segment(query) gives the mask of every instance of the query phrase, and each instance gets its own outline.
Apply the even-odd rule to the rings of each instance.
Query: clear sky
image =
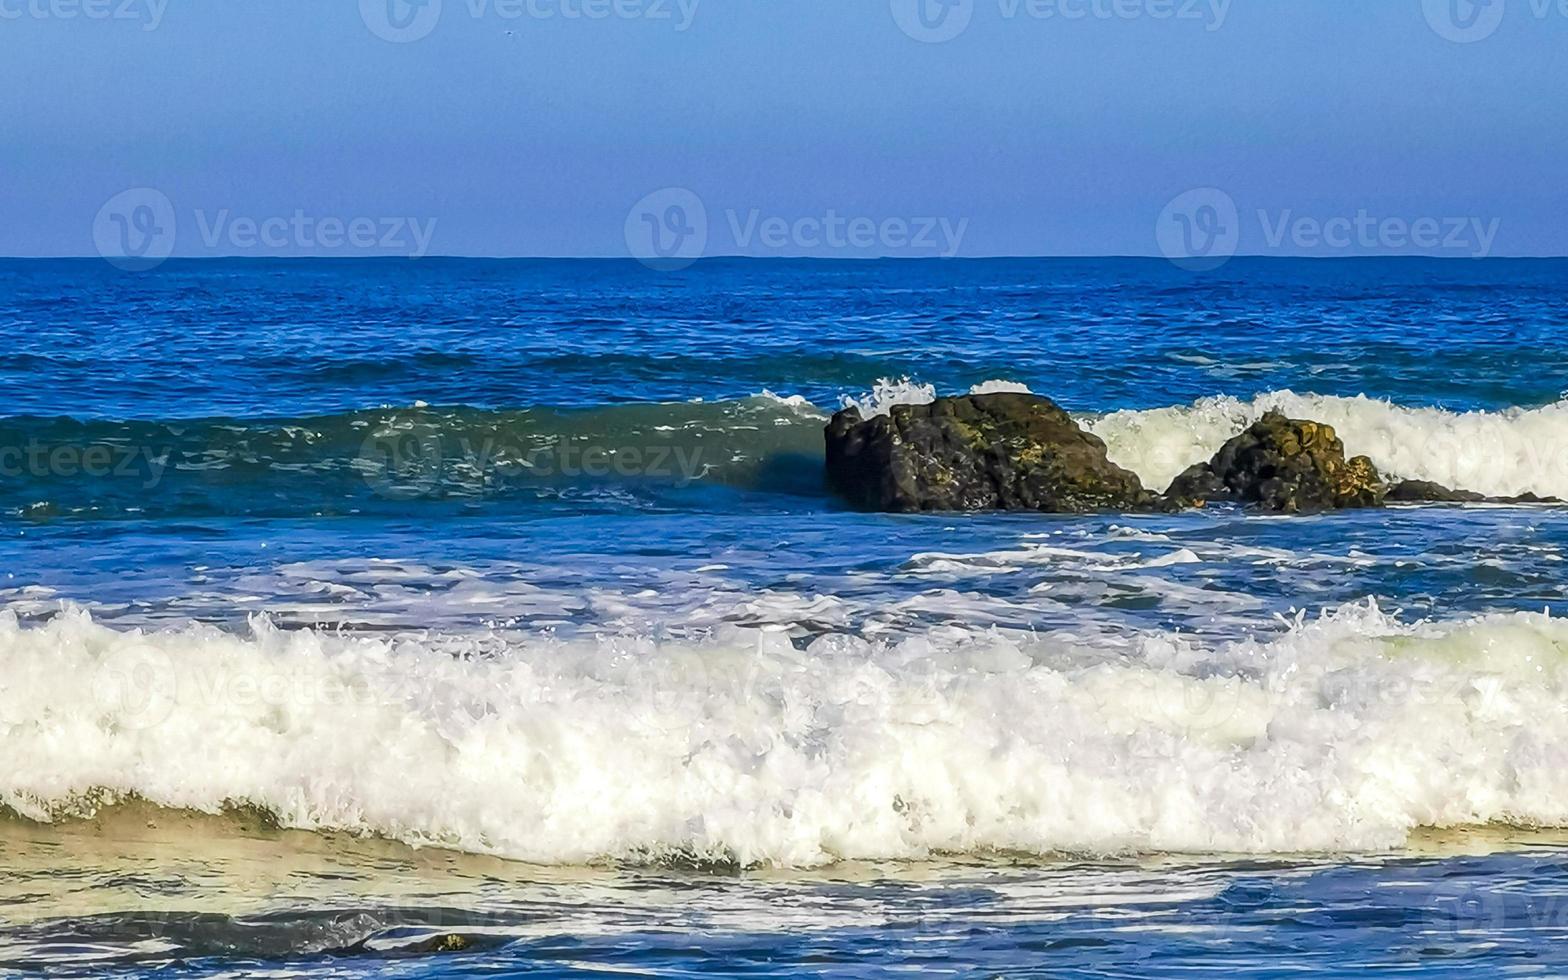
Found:
[[[423,0],[32,0],[0,1],[0,255],[94,255],[104,234],[175,226],[174,254],[627,255],[642,223],[675,230],[705,212],[702,254],[1160,254],[1163,235],[1233,233],[1240,252],[1271,254],[1568,254],[1568,0],[1149,0]],[[139,190],[117,218],[105,203],[134,188]]]

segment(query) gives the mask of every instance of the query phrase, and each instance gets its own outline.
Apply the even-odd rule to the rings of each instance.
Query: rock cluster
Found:
[[[1330,425],[1271,412],[1225,444],[1211,460],[1189,468],[1160,496],[1144,488],[1137,475],[1109,461],[1104,441],[1086,431],[1057,404],[1042,396],[1012,392],[937,399],[929,404],[895,406],[886,414],[867,419],[853,407],[835,415],[826,430],[829,485],[853,505],[869,510],[894,512],[1024,510],[1058,513],[1174,510],[1224,500],[1273,513],[1304,514],[1345,509],[1382,507],[1385,503],[1558,503],[1553,497],[1490,498],[1424,481],[1405,481],[1389,486],[1367,456],[1346,457],[1344,445]]]

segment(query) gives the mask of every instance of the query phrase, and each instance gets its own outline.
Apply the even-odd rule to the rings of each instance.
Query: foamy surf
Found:
[[[286,828],[349,831],[551,865],[677,857],[798,868],[856,859],[918,859],[941,853],[1346,852],[1398,847],[1418,828],[1494,823],[1527,826],[1568,825],[1568,624],[1544,614],[1509,614],[1453,623],[1403,624],[1369,604],[1346,607],[1268,638],[1215,645],[1173,633],[1130,634],[1116,646],[949,627],[886,644],[832,634],[798,650],[781,631],[732,629],[699,644],[626,637],[571,642],[495,633],[383,637],[277,630],[258,618],[243,637],[200,625],[162,632],[116,631],[72,609],[37,627],[0,613],[0,803],[33,820],[60,819],[124,797],[211,814],[234,804],[264,809]]]
[[[1262,394],[1248,401],[1224,396],[1206,399],[1189,406],[1141,411],[1120,411],[1091,420],[1089,429],[1106,441],[1112,460],[1138,473],[1147,486],[1162,488],[1189,465],[1210,458],[1224,442],[1271,410],[1334,425],[1350,454],[1366,454],[1390,477],[1424,480],[1494,496],[1510,496],[1533,492],[1544,495],[1568,495],[1568,401],[1534,409],[1516,408],[1498,412],[1451,412],[1440,409],[1404,407],[1363,396],[1353,398],[1295,393],[1287,390]]]

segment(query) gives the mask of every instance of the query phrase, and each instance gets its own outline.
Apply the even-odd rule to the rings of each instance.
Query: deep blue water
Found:
[[[708,261],[678,273],[655,273],[630,260],[174,261],[135,277],[93,260],[0,262],[0,321],[7,331],[0,366],[10,414],[91,418],[292,417],[422,402],[496,409],[543,405],[567,407],[745,397],[768,387],[826,404],[883,378],[913,374],[946,390],[1001,377],[1030,384],[1075,411],[1157,407],[1214,395],[1291,388],[1459,408],[1543,404],[1564,393],[1567,260],[1240,260],[1198,276],[1160,260]]]
[[[62,714],[6,714],[6,686],[38,653],[25,639],[75,605],[115,631],[176,635],[196,622],[248,637],[258,615],[287,630],[497,643],[524,660],[540,637],[705,642],[732,629],[784,636],[800,652],[820,638],[918,642],[958,651],[993,633],[1118,650],[1156,634],[1203,646],[1285,638],[1289,619],[1372,599],[1393,619],[1448,631],[1474,616],[1558,612],[1568,595],[1568,511],[1551,507],[1424,508],[1282,520],[1227,509],[1162,517],[994,515],[892,517],[848,512],[823,489],[820,431],[828,411],[906,377],[948,393],[996,379],[1025,384],[1087,418],[1274,394],[1380,399],[1417,413],[1390,430],[1390,410],[1356,408],[1344,439],[1382,446],[1419,432],[1456,472],[1509,475],[1546,494],[1568,484],[1568,417],[1553,414],[1568,385],[1568,261],[1239,260],[1200,276],[1156,260],[710,261],[664,275],[627,261],[176,261],[133,275],[92,260],[0,262],[0,613],[18,617],[0,645],[0,799],[14,808],[39,756],[38,728]],[[1562,975],[1566,852],[1548,841],[1491,835],[1434,852],[1260,846],[1248,857],[1152,844],[1155,833],[1093,855],[1051,845],[934,856],[934,866],[889,861],[794,869],[784,856],[717,873],[611,855],[580,878],[529,865],[437,875],[412,858],[342,858],[342,867],[252,867],[231,854],[193,863],[116,839],[84,856],[43,828],[0,833],[0,969],[85,975],[114,972],[220,977],[238,969],[349,975],[882,975],[902,968],[978,976],[1355,975],[1380,967],[1419,976]],[[1556,771],[1557,717],[1519,728],[1513,787],[1533,787]],[[117,789],[159,801],[153,769],[216,764],[210,729],[179,759],[147,747]],[[439,930],[490,937],[451,958],[393,954],[433,921],[410,909],[440,909]],[[1326,680],[1323,706],[1365,732],[1404,723],[1362,705]],[[1323,797],[1301,819],[1344,812],[1350,791],[1306,763],[1271,792],[1324,780]],[[1143,435],[1184,451],[1187,422],[1150,416]],[[1270,738],[1236,744],[1231,778],[1240,782]],[[1397,766],[1403,735],[1384,757],[1346,756],[1347,772]],[[1234,799],[1215,790],[1213,823],[1230,827]],[[672,824],[707,827],[717,818],[696,805]],[[1530,812],[1551,814],[1552,789],[1542,782]],[[1477,666],[1465,689],[1504,675]],[[150,914],[161,944],[139,947]],[[1457,742],[1451,759],[1491,759]],[[274,799],[201,801],[273,808]],[[1326,733],[1322,756],[1348,750]],[[1388,783],[1431,781],[1415,770]]]

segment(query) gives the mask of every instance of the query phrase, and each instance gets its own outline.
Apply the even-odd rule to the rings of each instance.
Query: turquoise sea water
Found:
[[[1271,406],[1325,420],[1387,472],[1495,493],[1568,494],[1568,261],[1240,260],[1201,276],[1153,260],[1007,260],[875,263],[712,261],[669,275],[616,261],[173,261],[139,276],[87,261],[0,261],[0,971],[70,975],[866,975],[918,970],[977,976],[1358,975],[1376,966],[1423,977],[1561,974],[1568,780],[1567,511],[1553,507],[1430,507],[1279,520],[1224,508],[1172,516],[870,515],[848,512],[823,490],[821,430],[829,412],[1006,382],[1055,397],[1155,488]],[[424,952],[429,938],[463,935],[464,951]]]

